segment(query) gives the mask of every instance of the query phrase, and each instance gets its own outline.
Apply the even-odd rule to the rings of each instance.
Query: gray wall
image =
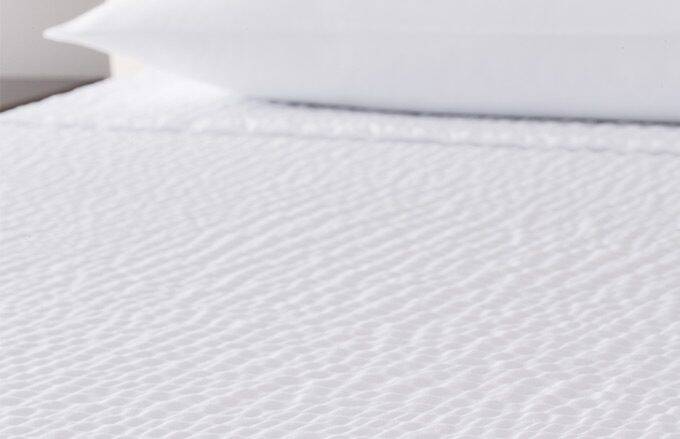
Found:
[[[95,78],[109,76],[109,62],[106,56],[87,49],[47,41],[42,38],[41,34],[44,29],[67,20],[102,2],[101,0],[0,0],[0,76],[8,77]]]

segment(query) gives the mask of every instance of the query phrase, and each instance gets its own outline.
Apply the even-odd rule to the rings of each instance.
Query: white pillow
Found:
[[[227,88],[244,95],[272,99],[402,110],[509,115],[680,120],[680,0],[667,0],[421,0],[132,0],[109,2],[68,23],[46,31],[50,39],[81,44],[105,51],[139,58],[146,63]]]

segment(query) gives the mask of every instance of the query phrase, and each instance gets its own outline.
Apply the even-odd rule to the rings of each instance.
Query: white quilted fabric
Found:
[[[153,75],[103,83],[0,116],[1,231],[0,272],[0,438],[321,438],[680,437],[680,127],[516,121],[380,114],[238,102],[210,88]]]

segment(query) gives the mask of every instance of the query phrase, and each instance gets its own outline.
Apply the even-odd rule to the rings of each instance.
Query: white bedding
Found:
[[[0,438],[193,437],[317,438],[677,437],[680,433],[680,127],[498,120],[369,113],[236,101],[214,89],[150,73],[135,79],[109,81],[0,115],[1,234],[0,271]]]

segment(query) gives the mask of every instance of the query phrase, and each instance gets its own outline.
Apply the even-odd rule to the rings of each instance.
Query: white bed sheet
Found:
[[[669,437],[680,436],[680,128],[671,126],[479,119],[371,113],[243,102],[210,88],[154,73],[131,79],[109,81],[0,115],[1,230],[0,273],[0,437],[160,437],[351,438],[366,437]]]

